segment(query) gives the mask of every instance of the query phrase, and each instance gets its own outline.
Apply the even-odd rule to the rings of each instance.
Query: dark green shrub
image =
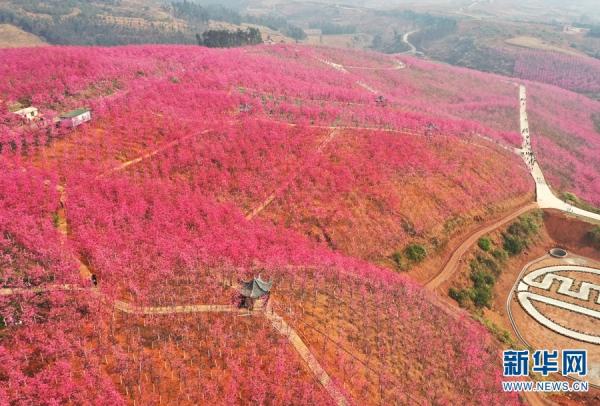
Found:
[[[530,236],[538,232],[538,225],[539,217],[536,213],[536,215],[528,215],[520,217],[518,221],[511,224],[507,230],[510,235],[518,237],[525,239]]]
[[[58,213],[54,212],[52,214],[52,221],[55,228],[58,228],[59,226],[60,219],[58,215]]]
[[[405,254],[407,258],[413,262],[418,263],[422,261],[426,258],[427,254],[426,248],[421,245],[417,244],[410,244],[405,250]]]
[[[481,270],[471,272],[471,279],[473,282],[476,289],[494,285],[495,280],[494,276],[490,273],[486,271]]]
[[[461,307],[464,307],[467,301],[470,298],[468,290],[464,289],[460,289],[454,288],[453,287],[449,289],[449,296],[453,299],[458,302]]]
[[[403,258],[401,252],[397,251],[395,251],[390,257],[395,266],[398,271],[402,271],[406,270],[406,266],[403,260]]]
[[[525,242],[520,238],[516,236],[512,235],[508,235],[504,234],[503,237],[504,242],[503,243],[503,247],[508,253],[508,254],[512,256],[520,254],[526,246]]]
[[[497,260],[502,262],[506,260],[508,257],[507,252],[501,249],[496,249],[491,252],[492,256]]]
[[[493,259],[485,257],[481,257],[477,259],[482,265],[483,267],[492,273],[495,277],[499,276],[501,272],[501,268],[500,267]]]
[[[476,315],[474,318],[482,323],[488,330],[494,336],[501,342],[508,345],[512,348],[516,348],[516,343],[514,343],[509,333],[505,330],[486,318],[481,316]]]
[[[490,239],[486,237],[483,237],[478,240],[478,245],[480,249],[487,252],[489,251],[491,247],[491,243]]]
[[[520,222],[515,222],[510,225],[507,231],[511,236],[518,237],[526,237],[527,235],[526,229],[524,227]]]
[[[462,307],[466,307],[467,302],[471,301],[475,307],[480,309],[484,307],[491,307],[491,302],[493,295],[493,287],[496,280],[494,275],[497,271],[499,275],[500,270],[495,262],[489,258],[480,257],[470,262],[471,272],[470,277],[474,287],[467,289],[459,289],[453,288],[449,289],[449,296],[458,302]]]
[[[471,293],[471,298],[475,306],[479,308],[487,307],[490,308],[491,306],[492,295],[492,291],[490,286],[484,286],[477,288],[473,289]]]
[[[587,239],[589,240],[592,245],[599,249],[600,249],[600,226],[595,226],[592,230],[588,231],[587,235]]]
[[[565,192],[562,194],[563,200],[564,200],[570,203],[576,203],[578,199],[577,198],[573,193],[569,192]]]

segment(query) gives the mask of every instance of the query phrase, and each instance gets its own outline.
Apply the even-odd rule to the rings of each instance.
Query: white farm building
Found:
[[[60,124],[62,127],[73,128],[91,120],[91,110],[86,108],[80,108],[75,110],[71,111],[60,116]]]
[[[14,111],[14,114],[21,116],[21,117],[30,121],[34,120],[37,116],[38,117],[39,113],[38,109],[35,107],[27,107]]]

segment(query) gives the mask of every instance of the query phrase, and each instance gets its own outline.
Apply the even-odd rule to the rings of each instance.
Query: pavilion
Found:
[[[265,299],[265,304],[268,300],[273,282],[271,281],[268,282],[263,280],[260,275],[247,282],[242,281],[240,285],[240,294],[241,298],[240,307],[244,307],[252,310],[256,301]]]

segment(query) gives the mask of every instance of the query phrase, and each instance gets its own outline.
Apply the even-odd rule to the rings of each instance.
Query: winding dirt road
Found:
[[[409,40],[410,35],[411,35],[418,32],[420,30],[414,30],[404,34],[402,38],[402,41],[409,46],[410,50],[401,53],[404,54],[416,55],[418,52],[416,48]]]
[[[444,282],[450,278],[457,272],[459,264],[463,255],[483,236],[499,228],[525,213],[538,207],[537,203],[533,202],[519,208],[500,219],[486,225],[482,225],[471,233],[452,253],[442,269],[443,270],[424,285],[434,291],[441,286]]]
[[[521,85],[520,90],[521,118],[521,129],[524,136],[524,143],[522,149],[518,151],[525,159],[536,182],[537,201],[521,206],[503,217],[480,226],[471,232],[462,243],[451,252],[441,271],[426,283],[426,287],[437,292],[445,281],[453,277],[458,270],[462,258],[478,239],[503,226],[529,211],[541,207],[550,207],[591,218],[600,219],[600,215],[592,215],[579,209],[577,211],[554,196],[547,185],[535,160],[529,162],[524,157],[534,157],[529,139],[525,139],[525,134],[530,135],[527,121],[525,88]],[[282,317],[273,312],[271,307],[260,312],[272,323],[275,330],[286,336],[315,377],[323,385],[337,405],[347,405],[348,401],[335,385],[327,373],[299,336],[286,322]],[[206,312],[250,313],[246,310],[230,305],[215,305],[199,304],[153,307],[139,306],[123,301],[117,300],[112,302],[115,309],[126,313],[149,315],[178,314]],[[117,172],[151,157],[178,144],[182,141],[206,133],[211,130],[206,130],[168,143],[135,159],[126,162],[100,175],[102,177]],[[19,294],[27,292],[36,293],[57,290],[76,291],[89,290],[99,295],[103,294],[97,289],[71,285],[57,285],[41,288],[24,289],[20,288],[8,288],[0,289],[0,296]],[[256,208],[245,217],[250,220],[271,204],[279,192],[288,186],[294,180],[291,179],[271,194]],[[65,188],[60,186],[61,200],[58,223],[59,230],[66,238],[68,227],[65,212]],[[539,394],[533,393],[524,394],[529,404],[536,405],[553,404]],[[324,127],[332,130],[315,152],[319,154],[343,127]],[[79,261],[81,276],[89,282],[90,270]],[[344,73],[348,72],[344,66],[328,61],[322,61],[337,70]],[[415,31],[404,34],[403,40],[411,47],[410,53],[415,54],[417,49],[408,41],[408,37]],[[363,82],[356,82],[373,93],[380,93]],[[391,69],[404,69],[405,65],[399,64]],[[403,131],[396,130],[394,132],[407,133]],[[379,131],[387,131],[384,129],[375,129]],[[362,67],[348,67],[357,69]],[[441,292],[444,296],[447,292]],[[364,130],[369,128],[358,128]]]

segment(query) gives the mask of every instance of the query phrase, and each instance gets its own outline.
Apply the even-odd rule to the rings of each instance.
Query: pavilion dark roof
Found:
[[[258,277],[254,277],[251,281],[246,282],[242,282],[240,292],[242,296],[251,298],[256,299],[266,295],[270,292],[273,282],[271,281],[268,282],[263,280],[259,275]]]

